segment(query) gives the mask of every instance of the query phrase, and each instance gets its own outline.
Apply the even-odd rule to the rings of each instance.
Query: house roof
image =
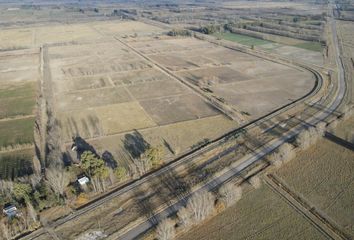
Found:
[[[3,213],[7,215],[8,216],[15,216],[17,214],[17,210],[16,206],[15,206],[11,204],[12,205],[5,205],[3,209]]]
[[[80,176],[82,177],[78,177],[77,181],[82,185],[88,183],[90,181],[88,177],[84,176]]]

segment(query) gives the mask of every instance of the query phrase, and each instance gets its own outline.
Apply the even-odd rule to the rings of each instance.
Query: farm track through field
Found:
[[[32,118],[36,116],[34,115],[24,115],[26,116],[19,115],[21,116],[17,116],[5,118],[0,119],[0,122],[5,121],[17,120],[21,119]]]

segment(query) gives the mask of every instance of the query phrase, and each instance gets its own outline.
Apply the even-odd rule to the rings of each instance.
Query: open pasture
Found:
[[[202,88],[207,88],[212,91],[214,95],[232,105],[241,111],[250,113],[253,118],[259,117],[294,100],[303,96],[311,90],[315,83],[314,77],[311,73],[285,65],[272,62],[253,56],[221,47],[199,40],[191,38],[182,38],[174,39],[144,41],[143,43],[130,42],[129,44],[140,52],[145,53],[151,58],[191,83]],[[179,61],[185,56],[187,52],[179,49],[185,45],[188,50],[188,55],[195,56],[209,60],[202,62],[194,62],[190,59],[183,62]],[[168,47],[171,50],[167,52],[161,51]],[[177,59],[176,63],[173,59]]]

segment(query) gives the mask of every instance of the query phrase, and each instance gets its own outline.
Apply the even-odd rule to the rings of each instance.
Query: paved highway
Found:
[[[230,179],[231,178],[236,176],[251,165],[260,160],[265,156],[273,151],[281,145],[297,135],[299,133],[308,125],[315,125],[319,122],[324,120],[336,111],[336,110],[342,102],[346,90],[346,86],[344,76],[344,70],[339,50],[336,26],[335,20],[333,18],[333,11],[331,11],[330,23],[332,31],[332,39],[335,50],[335,59],[338,71],[338,87],[336,95],[333,101],[329,104],[328,108],[309,118],[302,124],[289,131],[289,133],[281,137],[271,144],[254,153],[250,158],[216,178],[205,184],[204,186],[187,196],[183,199],[154,216],[150,219],[142,223],[122,236],[119,236],[119,239],[129,240],[134,239],[154,226],[153,222],[168,217],[172,213],[177,211],[182,207],[183,207],[189,197],[197,192],[201,190],[211,190]],[[150,220],[154,218],[154,221]]]

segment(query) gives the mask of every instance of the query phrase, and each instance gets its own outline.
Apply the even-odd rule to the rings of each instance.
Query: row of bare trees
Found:
[[[309,147],[313,145],[317,142],[319,138],[324,136],[326,129],[326,123],[322,122],[319,122],[315,127],[311,127],[306,130],[302,131],[297,137],[296,142],[299,147],[303,150],[305,150],[309,148]]]
[[[211,216],[216,213],[216,207],[219,202],[225,206],[223,207],[228,207],[234,204],[241,199],[242,195],[242,187],[233,183],[229,182],[221,186],[219,189],[217,196],[210,192],[205,190],[200,190],[190,197],[187,202],[186,206],[181,208],[177,213],[177,219],[172,219],[168,218],[161,221],[158,225],[156,229],[156,238],[160,240],[170,240],[174,238],[176,234],[177,229],[185,230],[204,221]]]
[[[173,239],[176,234],[176,226],[186,229],[203,221],[212,215],[215,211],[216,204],[214,203],[221,202],[226,208],[234,204],[242,198],[242,190],[241,186],[237,186],[232,183],[227,183],[219,188],[218,198],[210,192],[202,190],[194,194],[188,201],[185,207],[180,209],[177,214],[177,221],[172,219],[165,219],[160,222],[156,229],[156,237],[160,240],[164,240]],[[311,127],[299,133],[296,139],[296,144],[300,149],[305,150],[317,142],[319,138],[323,137],[326,131],[327,125],[325,122],[320,122],[315,127]],[[279,167],[284,163],[286,163],[295,158],[296,154],[294,146],[289,143],[285,143],[278,148],[277,151],[271,154],[270,159],[272,165]],[[256,189],[260,188],[262,183],[261,179],[257,176],[254,176],[249,179],[249,183]],[[344,115],[343,119],[347,119],[354,115],[354,106],[348,106],[344,108]]]

